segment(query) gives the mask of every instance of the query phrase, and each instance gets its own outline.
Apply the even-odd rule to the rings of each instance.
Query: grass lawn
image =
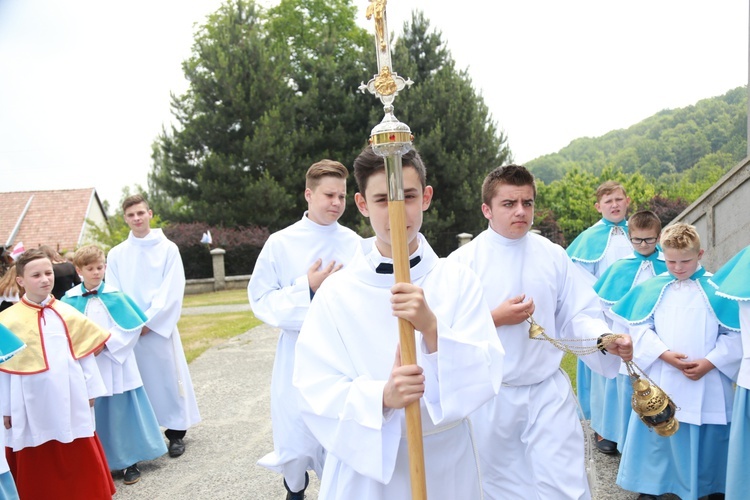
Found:
[[[188,363],[192,361],[210,347],[220,344],[226,340],[241,334],[262,323],[249,311],[240,311],[242,312],[195,315],[186,315],[181,317],[178,323],[178,327]],[[183,303],[183,307],[191,307],[212,305],[243,304],[247,302],[246,290],[232,290],[192,295],[186,297]]]
[[[247,291],[245,288],[236,290],[227,290],[216,292],[211,292],[207,293],[186,295],[183,300],[183,307],[190,307],[216,305],[223,305],[244,304],[248,303],[248,298]]]
[[[577,357],[569,353],[565,353],[563,358],[561,364],[562,369],[567,373],[571,381],[572,386],[573,390],[577,392],[576,381]]]

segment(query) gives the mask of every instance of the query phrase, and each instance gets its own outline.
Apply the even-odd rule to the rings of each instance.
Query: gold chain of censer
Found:
[[[655,384],[633,360],[624,362],[628,372],[633,390],[631,405],[643,423],[660,435],[667,437],[676,433],[679,428],[679,423],[675,416],[677,408],[673,401],[659,386]],[[583,356],[604,350],[609,345],[623,336],[619,334],[605,334],[598,338],[580,339],[557,339],[547,336],[544,329],[536,322],[530,313],[527,321],[530,325],[529,332],[529,339],[547,341],[558,349],[576,356]],[[582,345],[591,343],[595,345]]]

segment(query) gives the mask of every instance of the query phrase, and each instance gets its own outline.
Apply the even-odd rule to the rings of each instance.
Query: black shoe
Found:
[[[638,494],[640,495],[636,498],[639,500],[657,500],[661,497],[660,496],[648,494]]]
[[[617,443],[606,439],[594,432],[594,437],[596,441],[596,446],[599,451],[605,454],[617,454]]]
[[[305,472],[305,484],[302,490],[296,492],[292,492],[287,485],[286,481],[284,479],[284,486],[287,492],[286,500],[305,500],[305,491],[309,483],[309,476],[307,472]]]
[[[124,484],[128,485],[137,483],[141,477],[141,473],[137,466],[137,464],[133,464],[124,470]]]
[[[185,444],[181,438],[169,439],[168,452],[170,457],[175,458],[181,456],[185,451]]]

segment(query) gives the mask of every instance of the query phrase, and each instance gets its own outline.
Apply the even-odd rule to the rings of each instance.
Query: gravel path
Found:
[[[191,363],[190,368],[203,421],[189,431],[185,439],[187,451],[182,457],[174,459],[165,456],[153,461],[141,463],[142,479],[137,483],[129,486],[122,484],[122,473],[115,473],[116,500],[139,499],[234,499],[283,500],[285,496],[280,475],[256,465],[258,459],[272,449],[272,440],[270,414],[270,378],[278,335],[277,330],[266,325],[261,325],[204,353]],[[619,457],[606,456],[594,451],[599,486],[594,493],[594,499],[620,500],[635,499],[637,495],[622,490],[614,484]],[[312,473],[307,500],[317,500],[319,483]],[[198,309],[200,313],[213,312],[227,312],[226,306],[210,306],[206,308],[185,309],[185,315]]]

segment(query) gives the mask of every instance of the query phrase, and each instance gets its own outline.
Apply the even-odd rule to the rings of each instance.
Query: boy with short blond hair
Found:
[[[291,385],[297,337],[314,296],[321,284],[345,265],[352,257],[360,238],[357,234],[337,222],[345,210],[347,169],[341,162],[325,159],[311,165],[307,171],[304,195],[308,208],[299,221],[271,235],[259,255],[248,286],[248,297],[254,313],[262,321],[281,329],[273,369],[271,385],[271,405],[274,451],[261,458],[258,464],[283,474],[283,484],[289,500],[303,499],[309,481],[308,470],[314,470],[320,478],[326,453],[307,428],[301,418],[296,389]]]
[[[633,253],[629,238],[626,218],[630,200],[621,184],[615,181],[606,181],[597,188],[595,208],[603,217],[599,221],[579,234],[566,250],[570,258],[586,273],[592,286],[608,267],[621,258]],[[601,393],[606,383],[604,379],[595,374],[579,359],[576,373],[578,398],[585,418],[591,419],[591,401],[601,399]],[[603,439],[596,433],[597,449],[605,453],[616,453],[617,443]],[[591,395],[592,391],[598,394]]]
[[[661,221],[652,211],[639,211],[631,216],[628,221],[628,228],[634,253],[617,261],[604,272],[594,285],[594,289],[598,294],[609,323],[615,332],[628,332],[628,326],[617,320],[617,316],[610,313],[610,308],[636,285],[654,276],[667,272],[663,254],[658,250],[657,245],[661,231]],[[592,391],[592,397],[602,398],[592,402],[591,409],[591,426],[599,436],[618,445],[611,452],[622,451],[631,409],[632,388],[626,367],[622,364],[617,379],[606,379],[603,391]]]
[[[0,321],[27,345],[25,349],[0,365],[0,406],[4,421],[9,464],[21,498],[59,498],[62,492],[70,498],[110,499],[115,490],[104,453],[94,430],[91,411],[95,398],[105,394],[106,390],[93,355],[103,348],[110,335],[70,306],[57,300],[51,295],[54,279],[52,263],[40,249],[31,249],[23,253],[16,262],[18,284],[26,290],[19,302],[0,313]]]
[[[690,224],[678,223],[663,229],[661,244],[669,272],[650,279],[636,286],[612,307],[612,311],[628,322],[635,344],[635,362],[652,381],[671,397],[677,408],[675,417],[679,422],[679,429],[669,438],[661,437],[641,423],[637,414],[632,412],[623,449],[617,483],[625,489],[653,496],[671,493],[683,498],[697,498],[724,492],[733,394],[732,380],[736,379],[742,354],[737,303],[719,296],[707,280],[712,275],[699,265],[703,252],[697,231]]]
[[[433,500],[482,497],[480,479],[468,414],[496,394],[501,382],[503,350],[497,337],[476,276],[465,266],[438,258],[419,231],[423,213],[430,205],[433,187],[425,185],[425,166],[413,148],[402,158],[406,238],[411,264],[411,283],[394,283],[384,159],[367,146],[353,163],[358,189],[354,200],[361,214],[368,218],[376,236],[362,240],[352,261],[344,269],[325,280],[312,303],[299,336],[294,371],[294,384],[302,394],[304,419],[313,433],[328,451],[319,498],[338,500],[361,498],[384,500],[410,498],[411,492],[403,407],[418,401],[421,407],[427,497]],[[401,364],[397,320],[406,320],[414,325],[418,364]]]
[[[138,340],[147,317],[130,298],[103,282],[106,267],[104,251],[95,245],[88,245],[78,249],[73,258],[77,273],[83,278],[83,282],[66,293],[62,299],[112,334],[103,351],[96,359],[107,390],[106,395],[97,399],[95,405],[96,427],[111,470],[123,470],[124,484],[134,484],[140,480],[140,471],[136,462],[155,459],[167,452],[154,411],[144,389],[133,350]]]

